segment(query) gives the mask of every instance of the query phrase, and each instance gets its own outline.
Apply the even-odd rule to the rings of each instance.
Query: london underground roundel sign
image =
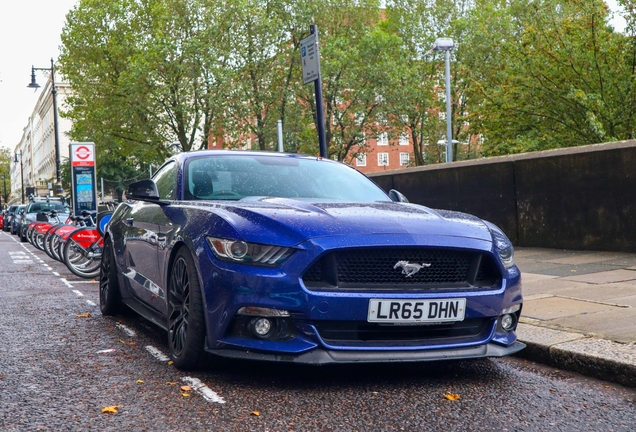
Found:
[[[94,145],[91,143],[71,143],[71,153],[72,166],[94,166],[95,162],[94,149]]]

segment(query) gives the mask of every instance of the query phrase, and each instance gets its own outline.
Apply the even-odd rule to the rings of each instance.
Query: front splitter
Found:
[[[315,365],[365,363],[419,362],[450,360],[472,359],[488,357],[501,357],[513,354],[523,349],[526,345],[518,341],[507,347],[491,343],[474,347],[437,350],[409,351],[383,351],[379,352],[343,351],[316,349],[306,353],[294,356],[257,352],[226,349],[222,350],[208,350],[213,354],[228,358],[278,362],[284,362]]]

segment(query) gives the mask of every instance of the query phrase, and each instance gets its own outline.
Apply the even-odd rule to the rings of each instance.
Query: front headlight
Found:
[[[499,257],[502,263],[505,268],[511,268],[514,264],[514,248],[511,242],[501,229],[495,225],[487,221],[484,221],[488,227],[491,233],[495,247],[497,251]]]
[[[239,240],[223,239],[212,237],[206,237],[206,239],[216,257],[222,260],[239,263],[269,266],[275,266],[279,265],[293,253],[293,249],[285,247],[252,243],[248,243]]]

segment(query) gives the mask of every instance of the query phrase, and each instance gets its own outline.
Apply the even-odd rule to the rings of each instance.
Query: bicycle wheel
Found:
[[[54,225],[44,234],[42,245],[43,245],[43,249],[48,256],[54,259],[55,259],[50,249],[50,240],[52,236],[53,233],[57,227],[57,226]]]
[[[77,230],[70,235],[64,247],[64,254],[65,263],[71,272],[80,277],[91,279],[99,275],[103,245],[103,239],[95,228],[86,227]]]
[[[76,230],[78,230],[76,226],[64,224],[65,225],[58,225],[51,235],[49,239],[49,249],[53,258],[59,261],[64,263],[63,257],[60,253],[60,246],[63,237],[68,238],[69,235]]]

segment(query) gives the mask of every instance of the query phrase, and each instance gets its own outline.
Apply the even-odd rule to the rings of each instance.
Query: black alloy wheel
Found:
[[[193,260],[187,248],[183,247],[178,251],[172,266],[168,289],[168,340],[169,354],[176,367],[185,370],[195,369],[204,366],[210,360],[204,350],[204,343],[206,335],[201,287]]]
[[[112,316],[119,314],[121,310],[122,303],[116,271],[112,242],[110,237],[106,237],[104,245],[104,251],[101,259],[99,280],[100,284],[99,290],[100,304],[100,309],[103,315]]]

